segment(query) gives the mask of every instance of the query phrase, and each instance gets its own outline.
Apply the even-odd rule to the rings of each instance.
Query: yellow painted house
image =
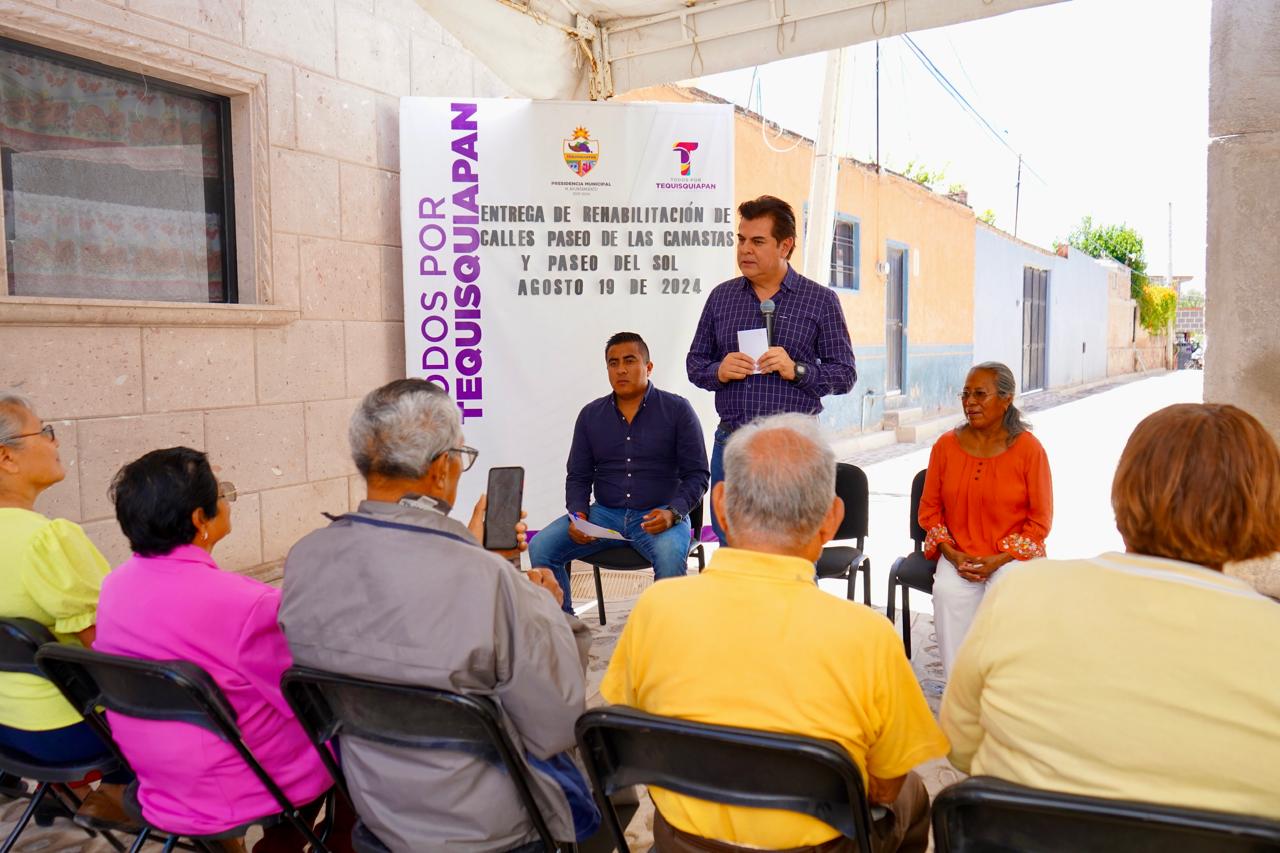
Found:
[[[738,202],[767,193],[788,200],[798,213],[801,244],[792,257],[798,270],[813,279],[834,286],[843,306],[857,361],[858,383],[850,394],[826,398],[824,420],[838,431],[878,428],[888,397],[890,407],[919,407],[930,413],[952,407],[973,355],[975,250],[975,216],[969,207],[894,173],[844,157],[839,164],[832,264],[827,270],[803,270],[803,238],[808,229],[807,215],[813,141],[765,125],[761,117],[740,107],[735,110],[735,191]],[[630,92],[619,100],[724,103],[703,91],[675,86],[660,86]]]

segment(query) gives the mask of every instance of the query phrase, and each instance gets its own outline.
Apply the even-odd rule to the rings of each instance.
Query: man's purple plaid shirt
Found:
[[[807,366],[806,377],[791,383],[776,373],[749,376],[742,380],[723,384],[717,377],[718,366],[725,356],[738,350],[738,331],[765,327],[759,300],[745,276],[725,281],[713,289],[705,305],[686,360],[687,377],[698,387],[715,392],[715,405],[723,424],[732,431],[760,416],[784,412],[816,414],[822,411],[821,396],[849,393],[857,376],[850,338],[838,298],[831,290],[803,277],[789,265],[779,291],[772,297],[776,306],[774,318],[775,345],[783,347],[794,362]]]

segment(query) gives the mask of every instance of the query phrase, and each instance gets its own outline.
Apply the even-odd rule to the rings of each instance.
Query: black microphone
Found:
[[[775,303],[770,299],[764,299],[760,305],[760,312],[764,317],[767,333],[768,343],[770,347],[774,346],[774,321]]]

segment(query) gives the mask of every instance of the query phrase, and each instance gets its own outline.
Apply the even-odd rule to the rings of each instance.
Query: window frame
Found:
[[[119,68],[39,45],[17,40],[0,34],[0,49],[56,63],[136,85],[140,76],[144,86],[209,103],[216,107],[218,126],[218,160],[221,173],[221,196],[223,219],[222,277],[224,284],[224,300],[216,302],[211,301],[173,304],[208,305],[240,305],[237,258],[238,252],[235,209],[235,178],[232,143],[231,98],[136,71]],[[12,191],[12,170],[0,169],[0,191]],[[6,258],[4,297],[22,297],[9,291],[12,271]],[[92,297],[74,297],[59,296],[88,302],[99,301]]]
[[[859,217],[841,212],[836,212],[833,218],[832,225],[831,257],[828,264],[828,279],[827,286],[838,291],[848,293],[861,293],[861,222]],[[836,260],[837,238],[839,227],[841,223],[850,225],[852,232],[852,259],[849,268],[852,272],[852,284],[847,287],[836,283]]]

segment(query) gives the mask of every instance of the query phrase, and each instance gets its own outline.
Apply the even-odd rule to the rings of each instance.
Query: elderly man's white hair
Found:
[[[21,410],[34,411],[33,404],[29,398],[14,389],[0,389],[0,444],[7,443],[15,436],[21,432],[23,421],[23,414]]]
[[[460,445],[463,436],[457,404],[436,384],[421,379],[399,379],[391,382],[367,394],[351,419],[348,437],[355,465],[366,480],[373,474],[388,478],[416,480],[425,475],[432,461],[441,454]]]
[[[835,497],[836,463],[834,451],[813,417],[797,414],[780,414],[756,420],[733,433],[724,451],[725,482],[724,505],[731,537],[747,536],[785,546],[801,545],[817,532]]]

